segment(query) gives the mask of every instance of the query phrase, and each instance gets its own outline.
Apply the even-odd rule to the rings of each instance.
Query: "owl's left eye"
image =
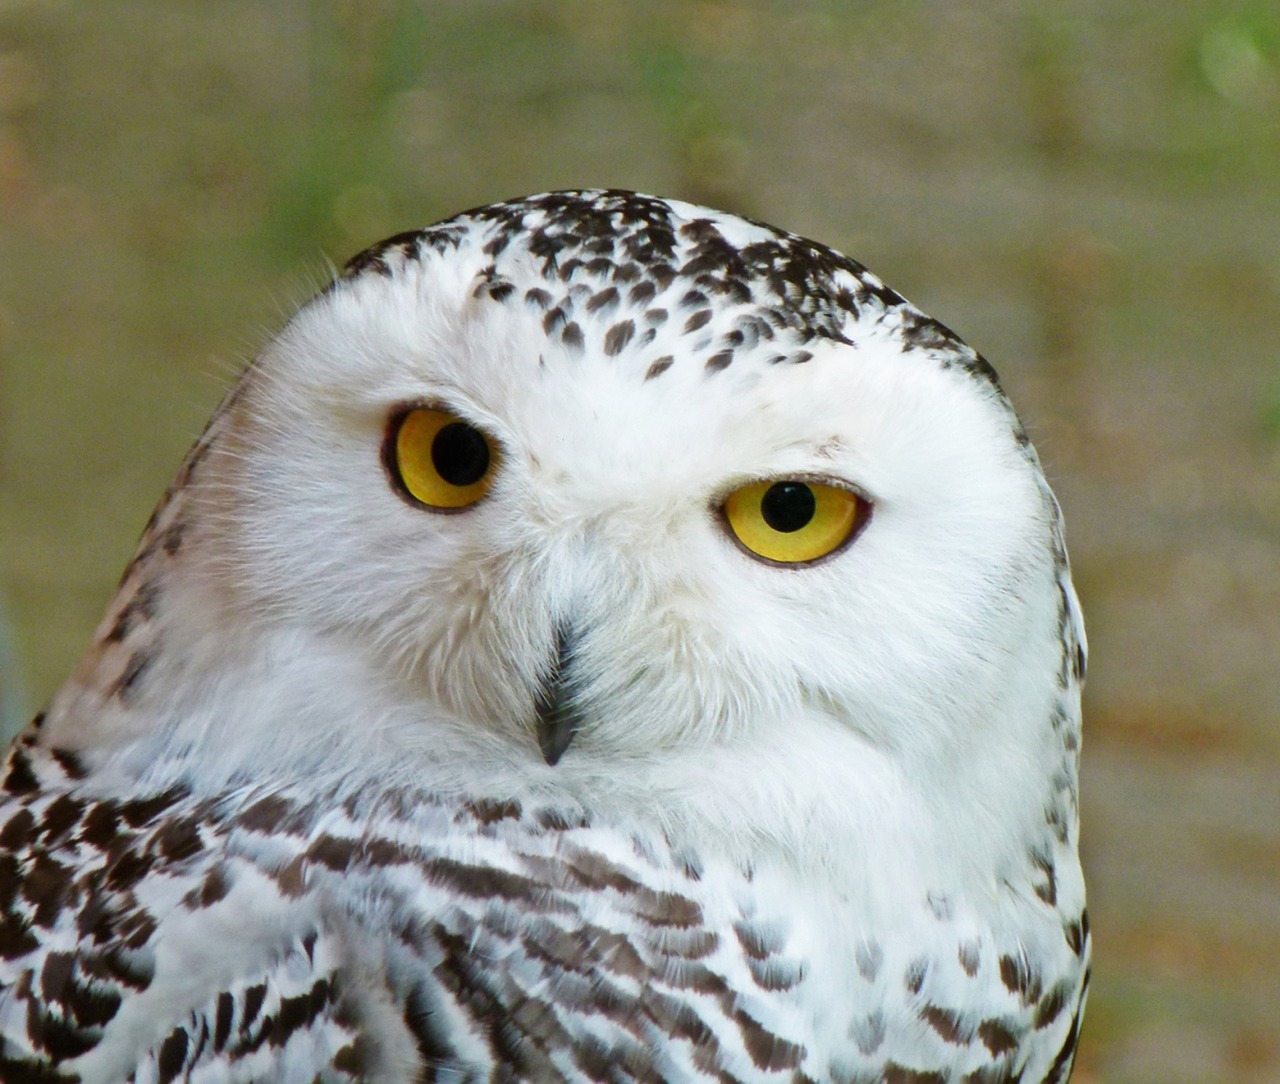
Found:
[[[431,407],[418,407],[392,417],[384,453],[390,473],[404,493],[428,508],[443,511],[457,511],[475,504],[488,492],[499,458],[496,446],[483,432],[450,411]]]
[[[851,490],[814,481],[798,479],[754,482],[731,492],[723,506],[723,514],[735,539],[750,554],[767,562],[782,565],[800,565],[812,563],[835,552],[851,539],[867,518],[869,504]]]

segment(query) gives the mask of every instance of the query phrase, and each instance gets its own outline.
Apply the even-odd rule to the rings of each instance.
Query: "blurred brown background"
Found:
[[[556,187],[621,186],[710,203],[825,240],[861,260],[992,359],[1031,428],[1061,499],[1092,642],[1083,795],[1097,968],[1076,1080],[1083,1082],[1280,1081],[1280,169],[1280,9],[1274,1],[916,2],[368,2],[10,2],[0,5],[0,608],[0,700],[12,723],[47,697],[78,656],[154,501],[240,363],[347,256],[373,240],[488,200]]]

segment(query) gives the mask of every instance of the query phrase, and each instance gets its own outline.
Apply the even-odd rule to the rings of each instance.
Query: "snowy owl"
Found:
[[[994,372],[981,357],[855,262],[824,246],[726,213],[628,192],[552,193],[484,207],[369,248],[288,323],[231,391],[162,498],[83,661],[7,756],[0,820],[0,1079],[10,1082],[454,1081],[1037,1082],[1068,1079],[1086,990],[1090,941],[1077,848],[1077,767],[1085,644],[1054,497]]]

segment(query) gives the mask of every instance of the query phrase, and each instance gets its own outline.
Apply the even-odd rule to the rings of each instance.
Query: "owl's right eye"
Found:
[[[869,514],[869,505],[859,495],[845,488],[807,479],[781,479],[751,483],[730,493],[723,504],[722,513],[735,539],[749,554],[770,564],[795,567],[812,564],[836,552],[853,538]]]
[[[392,417],[384,454],[389,472],[401,491],[422,505],[437,511],[459,511],[476,503],[488,492],[499,461],[498,448],[484,433],[452,412],[435,407],[417,407]]]

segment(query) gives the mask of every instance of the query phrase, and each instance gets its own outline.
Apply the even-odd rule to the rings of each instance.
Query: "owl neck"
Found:
[[[996,908],[1009,892],[1033,904],[1046,893],[1083,901],[1076,859],[1075,757],[1078,704],[1071,691],[1043,703],[1008,705],[1010,719],[989,720],[993,733],[1037,726],[1044,740],[1028,754],[1024,749],[1004,760],[985,751],[964,766],[906,765],[819,710],[777,723],[785,742],[757,740],[664,751],[620,765],[615,757],[572,750],[554,767],[545,764],[531,732],[525,745],[458,725],[424,725],[420,710],[338,647],[306,632],[282,629],[247,635],[209,606],[211,627],[193,638],[187,621],[168,622],[175,611],[196,605],[171,553],[159,559],[144,537],[142,562],[134,562],[85,659],[51,706],[42,741],[90,754],[86,762],[162,788],[178,783],[219,791],[251,781],[257,785],[344,797],[374,788],[558,805],[624,824],[646,823],[680,848],[720,854],[748,869],[785,865],[855,895],[863,912],[912,896]],[[147,537],[162,538],[182,496],[169,500]],[[1020,770],[1042,781],[1035,786],[1012,774]]]
[[[160,682],[169,683],[185,630],[202,603],[191,589],[189,552],[200,545],[201,524],[195,508],[202,466],[226,425],[238,390],[233,388],[190,451],[148,521],[134,553],[83,657],[38,719],[42,743],[72,749],[112,748],[159,725],[150,694]]]

